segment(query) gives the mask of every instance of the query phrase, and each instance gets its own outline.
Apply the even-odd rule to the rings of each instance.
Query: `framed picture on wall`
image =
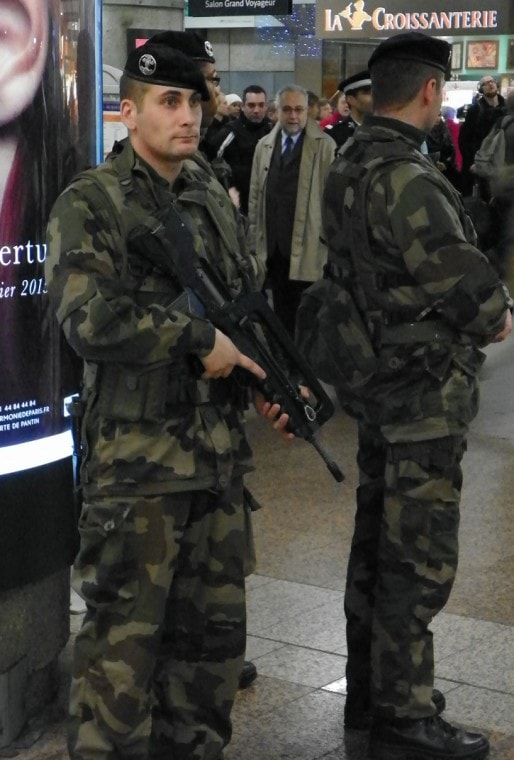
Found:
[[[131,52],[134,49],[142,45],[151,37],[159,32],[166,31],[162,29],[136,28],[128,28],[126,32],[127,38],[127,54]]]
[[[498,41],[471,41],[467,43],[467,58],[466,67],[470,69],[496,69],[498,66],[498,51],[499,45]]]
[[[462,66],[462,42],[452,43],[451,69],[453,71],[457,71],[461,70]]]
[[[507,68],[510,69],[514,70],[514,39],[509,39],[508,41],[507,58]]]

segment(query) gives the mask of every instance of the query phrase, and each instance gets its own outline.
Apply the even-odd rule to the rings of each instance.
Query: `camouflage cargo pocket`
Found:
[[[136,533],[133,510],[128,502],[106,500],[102,503],[84,503],[79,523],[80,549],[74,564],[74,586],[89,605],[99,609],[117,602],[130,607],[138,595],[139,585],[138,561],[134,538]]]
[[[163,364],[150,368],[128,367],[124,365],[112,363],[103,365],[100,377],[99,398],[99,411],[102,416],[119,421],[132,422],[156,422],[164,418],[169,370],[169,365]]]
[[[297,313],[296,332],[296,342],[301,352],[322,381],[340,388],[357,389],[364,387],[371,380],[378,368],[378,360],[367,328],[351,293],[337,282],[329,279],[321,279],[305,290]]]

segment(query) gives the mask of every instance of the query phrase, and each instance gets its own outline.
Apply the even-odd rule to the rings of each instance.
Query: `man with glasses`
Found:
[[[462,168],[462,187],[464,195],[471,195],[475,179],[473,171],[474,157],[483,140],[489,133],[498,120],[505,116],[505,98],[499,93],[498,84],[492,75],[484,75],[481,79],[478,87],[479,97],[475,104],[468,109],[465,120],[461,128],[459,136],[459,147],[462,154],[463,163]],[[485,194],[485,199],[489,200],[485,186],[480,185],[481,194]]]
[[[334,158],[336,145],[332,138],[320,130],[317,124],[308,118],[308,92],[298,85],[285,85],[277,94],[279,118],[272,132],[258,143],[255,153],[251,177],[249,203],[249,247],[267,268],[267,286],[272,290],[274,310],[290,332],[294,336],[296,313],[302,292],[311,283],[321,277],[326,258],[326,247],[321,238],[321,201],[326,175]]]
[[[260,85],[249,85],[243,92],[243,103],[239,117],[228,124],[225,128],[221,130],[217,140],[217,159],[222,159],[230,166],[232,173],[231,183],[239,193],[240,210],[245,216],[248,212],[248,197],[253,157],[258,141],[272,130],[273,124],[267,115],[268,102],[266,92]]]

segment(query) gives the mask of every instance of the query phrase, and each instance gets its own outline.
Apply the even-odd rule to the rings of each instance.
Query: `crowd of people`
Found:
[[[442,115],[444,83],[450,57],[449,43],[420,33],[398,34],[378,44],[366,69],[343,78],[333,113],[325,116],[330,104],[293,82],[272,98],[257,84],[224,96],[211,45],[195,32],[170,32],[157,35],[129,55],[121,82],[121,115],[130,135],[102,165],[79,176],[59,198],[50,216],[46,270],[49,295],[69,343],[85,363],[83,438],[81,544],[74,570],[74,586],[88,604],[83,626],[76,639],[71,701],[70,756],[74,760],[172,757],[176,760],[220,760],[231,736],[231,709],[245,663],[245,578],[255,567],[251,536],[252,497],[244,490],[244,475],[253,467],[243,419],[250,402],[289,444],[294,440],[279,402],[260,393],[263,369],[213,325],[191,291],[190,271],[207,259],[233,296],[258,290],[270,291],[274,308],[294,338],[296,310],[310,284],[325,276],[354,297],[368,327],[378,366],[371,386],[337,391],[343,407],[358,419],[359,437],[355,530],[349,559],[345,597],[348,693],[343,720],[347,730],[369,730],[372,760],[482,760],[488,755],[488,739],[444,721],[445,696],[434,689],[434,658],[430,622],[449,598],[457,567],[461,465],[469,425],[477,410],[477,374],[484,357],[479,348],[510,334],[512,301],[498,273],[478,248],[475,232],[456,188],[460,174],[455,143]],[[481,100],[468,114],[459,139],[464,171],[472,173],[465,134],[481,135],[504,106],[491,83],[483,81]]]

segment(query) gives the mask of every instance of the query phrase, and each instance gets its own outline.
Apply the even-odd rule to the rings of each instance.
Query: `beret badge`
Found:
[[[140,57],[138,65],[140,71],[143,75],[147,76],[151,76],[154,74],[157,67],[157,62],[153,55],[146,53]]]

